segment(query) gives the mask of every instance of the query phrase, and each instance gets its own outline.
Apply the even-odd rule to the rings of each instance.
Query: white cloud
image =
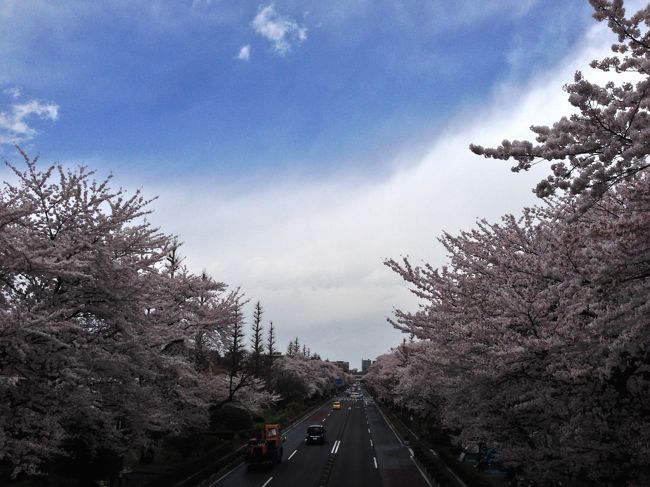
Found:
[[[53,103],[36,100],[19,103],[12,103],[6,111],[0,111],[0,144],[13,144],[23,142],[32,139],[38,132],[30,124],[31,120],[35,118],[44,120],[57,121],[59,110],[59,106]],[[15,99],[21,94],[15,91],[7,93]]]
[[[241,47],[237,56],[236,55],[236,59],[247,61],[250,59],[251,51],[251,47],[250,45],[246,45]]]
[[[294,45],[299,44],[307,39],[307,28],[300,26],[293,20],[276,12],[273,3],[266,5],[260,5],[256,16],[251,23],[256,33],[270,41],[274,51],[281,55],[288,53]]]

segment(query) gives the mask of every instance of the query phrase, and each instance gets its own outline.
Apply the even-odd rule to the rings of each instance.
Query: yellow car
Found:
[[[332,404],[332,408],[333,410],[337,410],[341,409],[341,403],[338,401],[334,401]]]

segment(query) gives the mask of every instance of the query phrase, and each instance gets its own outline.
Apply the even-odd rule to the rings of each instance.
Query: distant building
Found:
[[[349,373],[349,362],[341,361],[335,361],[333,363],[340,367],[344,372]]]
[[[365,374],[368,370],[372,363],[371,359],[362,359],[362,373]]]

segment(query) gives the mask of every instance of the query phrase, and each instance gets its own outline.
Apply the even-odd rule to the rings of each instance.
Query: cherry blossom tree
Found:
[[[0,460],[13,464],[15,473],[45,473],[54,458],[70,456],[81,449],[90,459],[113,455],[118,469],[121,458],[151,443],[151,433],[166,434],[206,421],[209,398],[223,393],[222,384],[197,372],[190,354],[198,329],[218,329],[233,302],[225,293],[225,286],[206,278],[182,274],[175,262],[165,270],[165,259],[178,248],[175,240],[147,223],[148,201],[138,192],[130,196],[124,191],[110,189],[110,178],[95,182],[92,172],[83,167],[71,171],[56,165],[40,171],[37,161],[22,153],[25,169],[8,164],[17,182],[5,184],[0,196]]]
[[[89,182],[90,175],[83,167],[76,173],[52,167],[43,173],[25,156],[26,172],[11,166],[19,181],[18,185],[7,185],[2,193],[3,206],[14,214],[17,208],[28,209],[21,217],[5,221],[2,266],[3,305],[2,324],[2,369],[21,378],[16,384],[3,388],[3,457],[16,465],[16,471],[36,472],[50,455],[60,451],[68,432],[68,423],[78,417],[94,418],[96,432],[106,436],[107,443],[121,443],[129,436],[138,437],[141,423],[129,426],[129,435],[119,428],[120,422],[130,416],[126,409],[133,406],[129,401],[93,411],[93,405],[107,402],[104,390],[121,388],[125,397],[136,395],[147,387],[152,374],[137,370],[139,363],[127,361],[126,343],[138,341],[136,337],[144,331],[132,326],[139,321],[138,298],[148,286],[147,276],[168,245],[168,238],[144,224],[127,225],[144,216],[147,202],[138,194],[126,199],[121,192],[110,193],[107,182]],[[140,386],[125,378],[134,373],[145,384]],[[58,182],[51,182],[57,172]],[[142,354],[141,359],[148,362],[149,358]]]
[[[181,347],[192,350],[197,367],[204,371],[209,368],[212,356],[222,357],[226,353],[228,340],[232,333],[233,322],[230,318],[240,296],[239,289],[229,291],[224,283],[216,281],[204,271],[199,276],[192,274],[184,267],[174,274],[163,272],[155,277],[160,281],[154,293],[149,296],[150,307],[145,311],[150,322],[165,323],[167,331],[176,339],[170,343],[165,335],[161,335],[161,340],[168,340],[168,347]],[[173,251],[178,256],[178,250]]]
[[[431,342],[424,340],[401,344],[389,353],[379,356],[369,369],[365,377],[366,384],[378,398],[400,407],[405,408],[421,417],[431,417],[437,420],[440,414],[441,397],[438,391],[438,381],[432,380],[431,371],[432,367],[429,358],[434,351],[431,347]]]
[[[300,353],[292,355],[286,355],[274,361],[273,370],[273,384],[277,392],[285,397],[290,396],[296,399],[307,399],[328,394],[334,386],[336,379],[340,377],[341,372],[337,365],[314,358],[309,358]]]
[[[470,145],[471,151],[489,158],[517,161],[512,171],[527,170],[541,161],[555,161],[551,166],[552,174],[538,184],[535,190],[540,197],[549,196],[559,189],[576,194],[587,192],[596,199],[617,182],[648,168],[647,156],[650,149],[648,130],[650,123],[650,82],[649,78],[650,48],[650,33],[647,27],[650,22],[650,7],[647,6],[628,18],[621,0],[589,0],[595,11],[594,16],[597,20],[606,22],[619,41],[612,46],[613,56],[591,62],[592,67],[606,72],[627,73],[626,77],[618,77],[602,86],[588,81],[580,70],[575,75],[574,82],[565,87],[569,101],[577,110],[575,114],[562,118],[551,126],[532,126],[531,130],[536,134],[536,144],[529,141],[505,140],[496,148],[484,148],[479,145]]]
[[[368,370],[365,376],[365,381],[368,388],[372,390],[373,394],[381,400],[396,403],[399,399],[394,391],[400,383],[404,363],[398,351],[393,350],[391,353],[387,353],[379,356]]]
[[[549,484],[583,477],[602,485],[622,485],[627,481],[647,481],[649,474],[644,454],[650,430],[646,414],[650,407],[650,328],[648,323],[650,260],[647,237],[650,226],[650,183],[648,173],[640,173],[602,196],[600,202],[586,213],[579,209],[581,203],[568,196],[547,207],[526,210],[520,220],[507,215],[499,225],[479,221],[477,229],[454,236],[446,234],[440,239],[450,255],[450,265],[438,270],[428,265],[413,267],[407,259],[386,263],[413,286],[413,292],[422,299],[423,305],[416,313],[397,311],[393,325],[426,341],[426,352],[414,357],[445,400],[444,419],[449,427],[463,427],[463,438],[480,437],[497,446],[505,463]],[[414,374],[378,374],[395,395],[404,395],[403,389],[414,389]]]
[[[602,87],[588,81],[580,72],[566,89],[576,113],[549,127],[532,127],[538,142],[505,141],[495,150],[472,145],[472,151],[492,158],[518,161],[513,170],[526,170],[542,160],[554,161],[551,175],[537,186],[536,193],[547,200],[545,207],[525,209],[521,217],[505,216],[499,225],[480,220],[474,229],[455,236],[445,233],[440,240],[448,251],[450,263],[438,270],[427,264],[413,266],[408,259],[390,260],[386,264],[406,280],[423,303],[417,312],[397,311],[392,325],[420,339],[423,353],[396,353],[379,360],[369,378],[382,395],[394,394],[393,400],[417,404],[411,391],[422,386],[413,379],[427,375],[441,397],[442,419],[448,427],[461,429],[461,440],[478,437],[497,447],[502,461],[543,485],[580,481],[598,485],[647,485],[650,481],[647,454],[650,402],[650,329],[648,321],[650,260],[647,238],[650,227],[650,176],[648,170],[648,81],[650,6],[627,18],[621,1],[591,0],[597,21],[605,21],[618,37],[613,56],[591,63],[593,68],[615,72],[614,80]],[[410,364],[426,372],[422,374],[405,373]],[[616,76],[628,73],[627,82]]]

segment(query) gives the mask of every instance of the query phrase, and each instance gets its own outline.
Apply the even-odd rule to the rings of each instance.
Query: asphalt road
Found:
[[[332,411],[330,402],[314,412],[290,430],[283,432],[286,437],[283,462],[274,468],[247,468],[243,463],[208,487],[291,487],[295,486],[304,487],[429,487],[412,460],[408,448],[403,445],[388,425],[371,399],[355,399],[340,398],[342,409]],[[307,445],[304,441],[307,427],[313,424],[324,424],[327,430],[326,444]]]

